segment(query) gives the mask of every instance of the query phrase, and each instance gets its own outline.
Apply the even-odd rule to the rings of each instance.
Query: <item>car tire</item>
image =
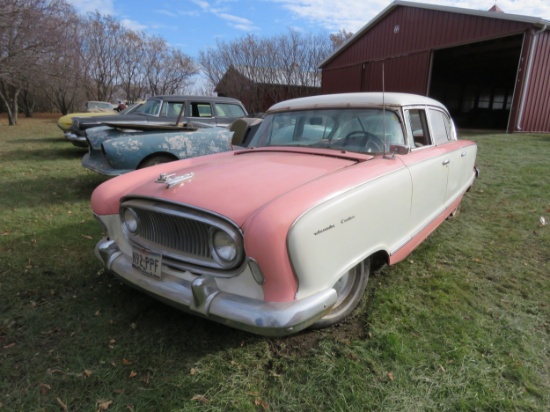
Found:
[[[362,298],[368,282],[371,267],[369,258],[355,266],[343,275],[336,283],[333,287],[337,292],[338,297],[336,302],[325,316],[320,319],[311,326],[316,329],[323,328],[338,323],[350,314],[357,306]]]
[[[138,169],[140,169],[152,166],[159,164],[171,162],[179,159],[176,158],[176,157],[168,155],[154,155],[150,157],[149,157],[144,160],[139,164]]]

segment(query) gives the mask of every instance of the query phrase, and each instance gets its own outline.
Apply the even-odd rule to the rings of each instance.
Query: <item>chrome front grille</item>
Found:
[[[131,209],[139,221],[136,231],[130,232],[123,223],[123,231],[133,246],[146,249],[162,255],[164,263],[172,267],[195,271],[205,268],[224,271],[237,269],[242,263],[242,259],[229,267],[221,265],[212,255],[211,239],[213,231],[220,230],[236,234],[242,250],[242,235],[239,229],[232,223],[216,215],[200,210],[176,204],[145,198],[123,199],[120,212],[122,222],[125,209]]]
[[[210,225],[181,216],[173,215],[155,211],[134,208],[140,221],[139,230],[134,240],[139,243],[138,237],[159,248],[171,250],[188,255],[199,257],[206,259],[211,259],[210,249],[208,241],[209,238],[208,233]]]

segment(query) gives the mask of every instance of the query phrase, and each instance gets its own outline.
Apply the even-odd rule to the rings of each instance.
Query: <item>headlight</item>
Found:
[[[224,231],[220,230],[214,230],[211,235],[211,252],[214,259],[223,265],[234,262],[238,255],[238,248],[237,244],[235,240],[231,235]]]
[[[121,212],[121,217],[123,226],[127,232],[134,235],[138,232],[139,224],[139,219],[136,212],[130,208],[126,208]]]

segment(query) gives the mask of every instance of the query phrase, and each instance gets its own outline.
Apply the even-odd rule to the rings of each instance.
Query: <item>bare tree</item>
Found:
[[[63,24],[65,42],[62,47],[57,48],[47,55],[42,63],[42,68],[43,78],[40,89],[49,101],[52,109],[56,109],[64,115],[75,110],[77,107],[81,107],[83,102],[86,98],[83,86],[86,68],[81,53],[81,44],[80,29],[82,21],[75,12],[66,13]]]
[[[334,33],[330,35],[330,40],[332,44],[332,48],[335,50],[342,46],[345,43],[353,36],[353,32],[348,32],[344,29],[340,29],[337,33]]]
[[[84,85],[86,88],[86,95],[89,100],[109,101],[112,99],[119,81],[122,59],[125,52],[121,44],[121,40],[127,35],[126,31],[116,19],[110,16],[102,16],[97,12],[90,15],[83,27],[82,40],[82,54],[85,60],[86,74],[86,81]]]
[[[19,108],[18,102],[22,92],[35,84],[41,73],[41,63],[48,54],[62,46],[65,39],[63,28],[63,16],[72,9],[62,0],[0,0],[0,96],[6,108],[10,125],[16,125]]]
[[[200,52],[199,61],[206,76],[219,93],[242,100],[251,112],[261,112],[273,103],[283,99],[315,94],[320,90],[320,76],[318,65],[332,50],[328,36],[321,34],[303,34],[291,30],[288,34],[267,38],[260,38],[250,35],[229,43],[218,41],[216,49]]]
[[[119,45],[125,51],[122,55],[119,69],[120,79],[119,85],[123,93],[126,100],[133,102],[138,100],[146,94],[146,83],[144,66],[143,62],[145,61],[147,53],[146,48],[147,39],[143,33],[127,30],[126,34],[119,40]]]
[[[183,93],[190,83],[192,78],[198,73],[198,68],[190,57],[178,50],[169,48],[164,40],[159,37],[152,37],[146,44],[146,56],[143,61],[148,92],[153,95],[158,95]]]

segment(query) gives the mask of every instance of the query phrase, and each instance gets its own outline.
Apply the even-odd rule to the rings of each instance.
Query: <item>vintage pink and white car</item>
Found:
[[[457,211],[464,194],[471,188],[477,175],[475,163],[477,147],[473,142],[458,140],[453,122],[446,108],[437,101],[422,96],[396,93],[352,93],[309,97],[281,102],[270,108],[258,129],[249,148],[169,163],[129,173],[103,183],[92,194],[92,211],[105,228],[106,236],[96,245],[96,254],[107,268],[127,283],[173,306],[227,325],[267,336],[288,335],[309,327],[324,327],[342,320],[356,307],[363,294],[371,271],[384,264],[392,265],[404,259],[449,216]]]

